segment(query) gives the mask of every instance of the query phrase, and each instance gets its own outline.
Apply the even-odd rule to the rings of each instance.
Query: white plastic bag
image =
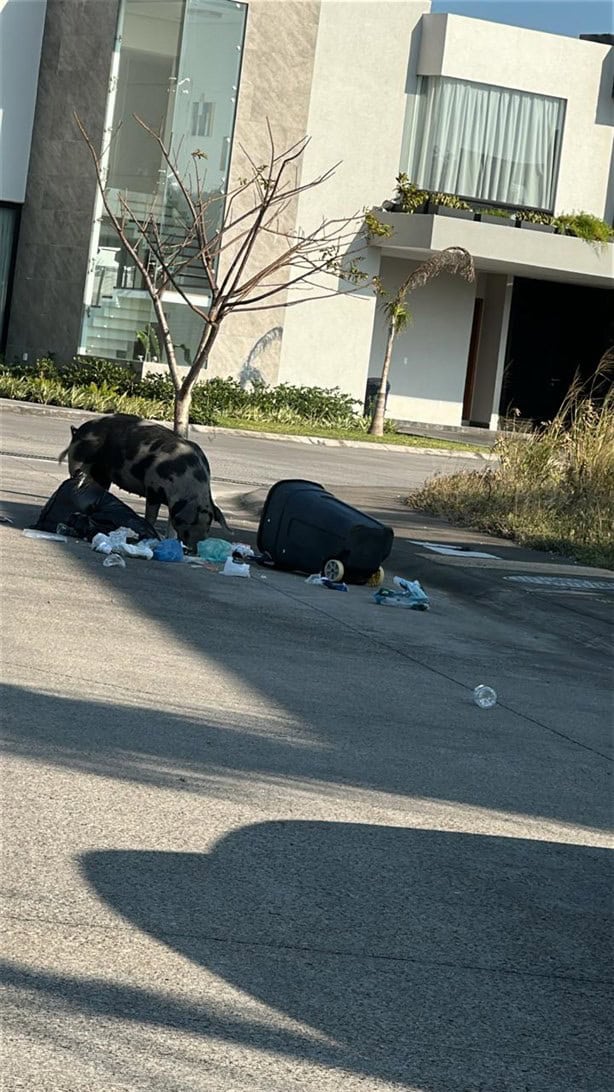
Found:
[[[250,568],[248,564],[234,562],[230,556],[226,561],[221,575],[229,576],[233,576],[246,578],[250,578]]]

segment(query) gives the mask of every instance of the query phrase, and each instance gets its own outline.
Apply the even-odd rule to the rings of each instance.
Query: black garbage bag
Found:
[[[79,486],[73,478],[67,478],[53,494],[42,509],[33,529],[55,533],[59,524],[64,525],[68,534],[90,541],[98,533],[107,534],[121,527],[125,527],[134,531],[140,539],[161,538],[154,527],[125,503],[94,482]]]

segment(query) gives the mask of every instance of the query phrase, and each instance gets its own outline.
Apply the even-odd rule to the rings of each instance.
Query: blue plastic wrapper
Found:
[[[176,562],[183,561],[184,556],[182,544],[178,539],[165,539],[153,546],[153,556],[154,560],[166,562]]]

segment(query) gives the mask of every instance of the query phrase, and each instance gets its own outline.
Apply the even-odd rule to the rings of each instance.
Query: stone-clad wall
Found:
[[[248,14],[232,154],[229,187],[231,191],[241,177],[250,175],[250,168],[242,148],[257,162],[266,163],[268,156],[267,118],[271,126],[277,150],[283,151],[308,134],[308,119],[312,88],[313,68],[322,0],[249,0]],[[251,351],[256,348],[257,355],[254,364],[262,378],[271,383],[278,379],[280,350],[286,311],[280,306],[270,310],[236,313],[227,318],[213,350],[209,374],[242,376]],[[275,245],[262,236],[255,250],[250,269],[263,268],[277,252]],[[289,232],[295,228],[297,202],[288,211],[284,226]]]
[[[6,355],[8,361],[27,352],[30,359],[52,352],[60,359],[70,359],[78,348],[84,287],[95,197],[95,181],[91,160],[73,119],[73,110],[77,110],[96,146],[101,144],[119,0],[48,0],[25,203],[22,215]]]

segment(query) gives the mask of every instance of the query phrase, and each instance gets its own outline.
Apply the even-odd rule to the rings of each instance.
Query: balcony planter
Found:
[[[429,199],[422,211],[426,213],[451,217],[469,220],[473,219],[474,213],[472,209],[463,209],[439,203],[437,201]]]
[[[552,234],[555,233],[555,228],[553,224],[543,224],[520,219],[518,227],[519,225],[524,230],[529,230]]]
[[[482,223],[487,223],[501,226],[516,227],[516,217],[511,213],[509,217],[505,217],[494,215],[483,211],[481,212],[475,212],[475,220]]]

